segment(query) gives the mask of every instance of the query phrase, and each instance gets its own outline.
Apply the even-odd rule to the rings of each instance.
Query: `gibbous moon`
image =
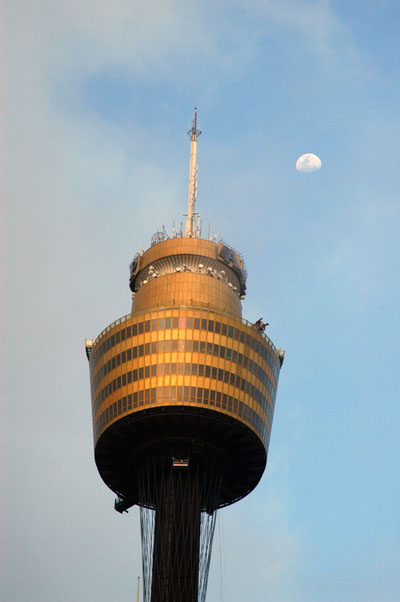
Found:
[[[301,172],[308,173],[319,170],[322,164],[320,158],[314,154],[308,153],[300,156],[297,160],[296,165],[296,169]]]

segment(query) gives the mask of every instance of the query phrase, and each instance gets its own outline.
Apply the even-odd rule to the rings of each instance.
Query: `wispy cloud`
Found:
[[[335,11],[330,0],[301,0],[294,2],[290,0],[267,0],[260,2],[251,0],[245,3],[245,9],[265,26],[266,36],[270,29],[277,26],[292,32],[293,36],[299,35],[307,46],[309,51],[313,52],[323,68],[332,68],[336,66],[338,59],[347,56],[347,65],[356,60],[358,55],[350,30],[341,20]]]

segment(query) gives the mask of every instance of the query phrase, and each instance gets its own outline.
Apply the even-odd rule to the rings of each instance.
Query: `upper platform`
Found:
[[[132,313],[146,309],[171,305],[183,305],[204,306],[241,317],[241,300],[245,295],[247,274],[242,256],[224,242],[216,242],[198,238],[182,237],[175,237],[160,242],[152,246],[141,255],[137,254],[130,266],[130,286],[133,298]]]

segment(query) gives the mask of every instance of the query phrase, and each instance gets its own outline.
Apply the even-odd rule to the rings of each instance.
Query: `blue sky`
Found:
[[[198,3],[169,0],[97,2],[12,0],[4,3],[3,28],[3,198],[4,361],[2,461],[3,599],[8,602],[105,602],[134,599],[141,567],[138,511],[120,517],[113,510],[113,495],[102,483],[93,462],[88,368],[83,347],[84,337],[96,336],[108,323],[129,312],[128,266],[135,252],[149,245],[153,231],[179,223],[186,208],[190,128],[193,107],[198,105],[200,124],[198,205],[206,237],[209,229],[244,254],[249,276],[243,315],[250,320],[265,317],[273,343],[287,350],[280,381],[267,470],[259,487],[249,497],[219,514],[207,602],[394,602],[400,599],[399,291],[400,217],[399,188],[399,3],[392,1],[371,2],[241,0]],[[321,170],[308,174],[296,172],[296,160],[302,153],[315,153],[323,160]]]

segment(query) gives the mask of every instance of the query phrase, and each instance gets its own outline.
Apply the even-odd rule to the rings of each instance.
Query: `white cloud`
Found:
[[[273,24],[299,34],[324,68],[331,68],[335,66],[338,58],[346,56],[347,68],[358,61],[358,54],[351,33],[335,13],[330,0],[299,0],[295,2],[288,0],[267,0],[261,3],[256,0],[251,0],[245,3],[245,8],[258,19],[262,20],[268,32]],[[301,54],[298,59],[302,59]]]
[[[42,68],[55,79],[61,71],[63,77],[75,78],[117,67],[124,70],[132,76],[138,75],[151,81],[177,82],[181,85],[192,85],[201,77],[207,64],[209,80],[213,79],[213,73],[218,72],[218,79],[231,77],[250,56],[254,41],[251,37],[241,33],[231,22],[231,9],[223,5],[211,8],[208,3],[189,3],[179,0],[151,0],[147,2],[122,0],[112,3],[106,1],[86,2],[58,0],[35,5],[27,0],[22,0],[8,6],[8,28],[11,32],[8,45],[16,48],[16,54],[23,63],[37,62],[33,74]],[[23,52],[29,48],[29,55]]]

